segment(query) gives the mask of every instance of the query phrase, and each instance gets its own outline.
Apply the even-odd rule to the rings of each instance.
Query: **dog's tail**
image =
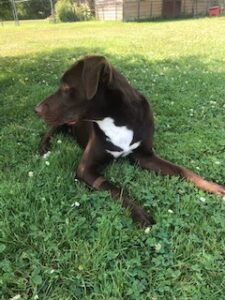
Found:
[[[192,183],[197,187],[200,189],[210,193],[213,193],[218,195],[225,196],[225,187],[224,185],[220,185],[216,183],[208,181],[204,179],[190,170],[186,168],[179,166],[176,165],[159,157],[154,154],[147,158],[139,158],[138,161],[142,168],[154,170],[157,173],[164,175],[174,176],[178,176]]]

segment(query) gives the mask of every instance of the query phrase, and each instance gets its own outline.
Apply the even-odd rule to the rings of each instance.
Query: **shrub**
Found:
[[[66,22],[71,22],[76,20],[75,15],[75,11],[73,3],[71,0],[58,0],[55,6],[56,17],[57,21]]]
[[[86,4],[81,4],[79,5],[75,4],[74,6],[75,8],[76,20],[80,21],[84,21],[89,20],[93,18],[90,7]]]
[[[86,4],[82,4],[78,5],[73,3],[73,1],[69,0],[58,0],[55,7],[56,15],[56,17],[57,21],[66,22],[80,21],[84,21],[92,19],[92,15],[90,7]]]

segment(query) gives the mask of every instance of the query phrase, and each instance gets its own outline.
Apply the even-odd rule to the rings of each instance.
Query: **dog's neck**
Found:
[[[139,94],[133,89],[132,93],[128,99],[124,94],[124,92],[119,89],[99,89],[95,96],[90,102],[86,111],[83,116],[83,119],[93,121],[100,121],[106,118],[110,118],[113,119],[116,125],[120,126],[124,125],[129,127],[130,124],[136,121],[143,121],[142,115],[142,107],[140,104],[141,99]]]
[[[93,122],[94,126],[99,138],[101,138],[106,147],[106,151],[115,158],[120,157],[124,157],[132,153],[137,148],[140,146],[143,137],[140,128],[144,122],[145,118],[144,115],[146,112],[146,106],[144,106],[142,96],[136,91],[133,89],[129,99],[120,89],[114,89],[110,90],[104,89],[98,92],[95,98],[91,100],[89,107],[86,114],[86,118]]]

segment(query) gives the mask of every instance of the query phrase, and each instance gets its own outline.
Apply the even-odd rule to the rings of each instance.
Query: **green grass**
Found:
[[[46,126],[33,113],[33,106],[56,88],[61,74],[74,60],[86,54],[103,54],[129,79],[130,83],[146,95],[154,109],[156,126],[155,149],[162,157],[190,168],[209,180],[224,183],[225,135],[225,17],[219,18],[147,23],[128,23],[96,22],[73,24],[22,23],[19,28],[8,22],[0,28],[0,128],[0,299],[9,299],[20,294],[20,299],[67,300],[72,299],[121,300],[170,300],[174,299],[185,300],[225,300],[225,202],[221,198],[203,193],[187,183],[174,178],[162,177],[130,165],[125,161],[116,162],[106,170],[106,177],[116,184],[126,188],[139,204],[154,211],[157,223],[148,233],[132,224],[127,212],[111,200],[107,193],[91,192],[81,183],[74,183],[72,174],[80,159],[81,151],[71,139],[60,135],[54,138],[52,151],[48,159],[49,165],[37,155],[38,144]],[[29,178],[28,173],[33,171],[33,176]],[[75,206],[75,201],[81,205]]]

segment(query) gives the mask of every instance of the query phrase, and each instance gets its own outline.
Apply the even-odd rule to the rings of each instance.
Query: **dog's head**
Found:
[[[59,87],[56,92],[49,96],[36,106],[35,112],[50,125],[73,124],[82,119],[90,103],[96,94],[100,85],[109,85],[112,79],[112,70],[111,66],[103,56],[88,56],[78,61],[65,72],[61,78]]]

